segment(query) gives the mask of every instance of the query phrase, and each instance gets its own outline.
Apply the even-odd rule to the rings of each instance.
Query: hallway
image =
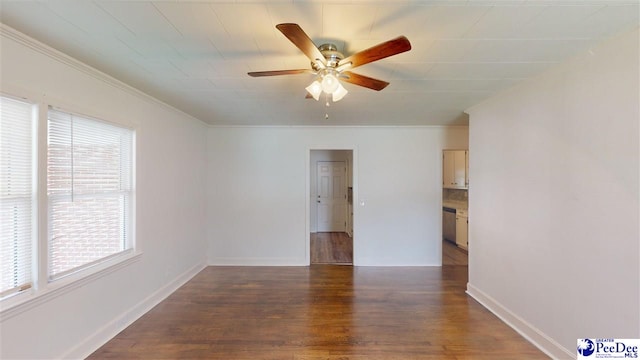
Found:
[[[353,239],[344,232],[320,232],[316,233],[311,233],[311,264],[329,264],[352,265],[353,261]]]
[[[453,243],[445,240],[443,240],[442,245],[442,265],[453,265],[468,266],[468,252],[460,248]]]

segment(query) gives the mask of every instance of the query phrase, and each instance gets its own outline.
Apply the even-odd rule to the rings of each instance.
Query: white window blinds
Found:
[[[0,298],[32,287],[32,250],[34,243],[35,232],[34,175],[34,129],[34,106],[28,103],[0,96],[0,209],[1,213],[0,230],[1,241],[0,246]]]
[[[132,157],[133,132],[131,130],[50,108],[48,115],[48,153],[47,176],[49,231],[48,237],[49,257],[49,277],[54,279],[88,266],[131,248]]]

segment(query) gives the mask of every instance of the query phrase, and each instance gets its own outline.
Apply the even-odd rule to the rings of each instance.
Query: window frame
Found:
[[[75,157],[74,139],[77,134],[82,139],[81,133],[76,134],[74,128],[74,120],[82,124],[99,127],[103,125],[115,128],[119,131],[126,131],[130,137],[128,153],[119,155],[129,158],[127,176],[126,182],[129,183],[129,188],[125,190],[98,192],[89,194],[75,193],[72,179],[69,193],[62,192],[50,193],[48,188],[44,195],[47,199],[47,246],[46,250],[48,258],[47,271],[48,282],[53,282],[83,270],[97,265],[112,258],[116,258],[132,251],[134,247],[133,235],[131,225],[133,223],[132,200],[134,193],[134,175],[135,171],[134,164],[135,131],[127,127],[100,119],[49,105],[47,109],[47,167],[49,162],[48,153],[50,145],[49,129],[49,118],[52,113],[65,116],[69,116],[71,136],[70,142],[71,146],[71,160]],[[124,231],[122,241],[123,249],[102,257],[56,273],[52,273],[52,260],[49,256],[51,248],[52,226],[54,222],[53,203],[76,199],[107,198],[114,195],[125,196],[126,204],[123,210],[124,214]],[[71,164],[71,179],[75,178],[75,169]],[[49,181],[47,172],[47,185]]]
[[[31,288],[0,298],[0,322],[20,314],[32,308],[91,283],[109,274],[132,265],[142,258],[143,253],[137,244],[137,207],[136,203],[137,193],[137,138],[139,123],[134,121],[127,123],[112,120],[112,116],[85,115],[97,111],[74,111],[75,106],[70,106],[62,101],[54,101],[41,94],[25,93],[23,89],[13,89],[9,91],[0,91],[0,96],[11,98],[30,103],[34,105],[34,120],[33,159],[35,171],[33,185],[35,189],[33,218],[34,230],[32,256],[32,284]],[[49,107],[129,130],[132,132],[131,151],[131,168],[130,213],[128,220],[130,227],[129,248],[65,275],[54,279],[49,279],[48,232],[49,226],[48,213],[49,203],[47,193],[47,177],[48,115]]]
[[[0,292],[0,300],[13,297],[25,291],[30,291],[36,287],[38,275],[37,270],[37,260],[38,256],[37,249],[37,243],[39,227],[38,194],[38,144],[38,120],[39,108],[37,103],[27,98],[16,96],[2,92],[0,92],[0,97],[15,101],[21,102],[29,105],[31,109],[30,120],[29,126],[31,130],[30,148],[31,158],[31,192],[30,196],[31,216],[31,234],[30,238],[31,248],[30,254],[31,262],[30,276],[31,282],[27,284]]]

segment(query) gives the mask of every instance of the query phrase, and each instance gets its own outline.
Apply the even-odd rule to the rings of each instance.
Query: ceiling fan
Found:
[[[412,45],[404,35],[374,46],[345,58],[343,54],[339,52],[335,44],[322,44],[318,48],[300,26],[294,23],[283,23],[275,26],[280,31],[311,60],[311,69],[299,69],[268,71],[250,72],[247,74],[254,77],[286,75],[308,73],[316,75],[316,79],[305,89],[308,91],[307,98],[313,97],[317,101],[322,92],[332,96],[334,102],[339,101],[349,92],[341,85],[340,80],[353,84],[379,91],[385,88],[390,83],[351,72],[350,69],[410,50]]]

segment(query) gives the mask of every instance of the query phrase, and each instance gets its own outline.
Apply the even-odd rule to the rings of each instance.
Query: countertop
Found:
[[[443,200],[443,204],[442,202],[443,207],[453,208],[458,209],[464,210],[468,210],[468,202],[464,201],[454,200]]]

